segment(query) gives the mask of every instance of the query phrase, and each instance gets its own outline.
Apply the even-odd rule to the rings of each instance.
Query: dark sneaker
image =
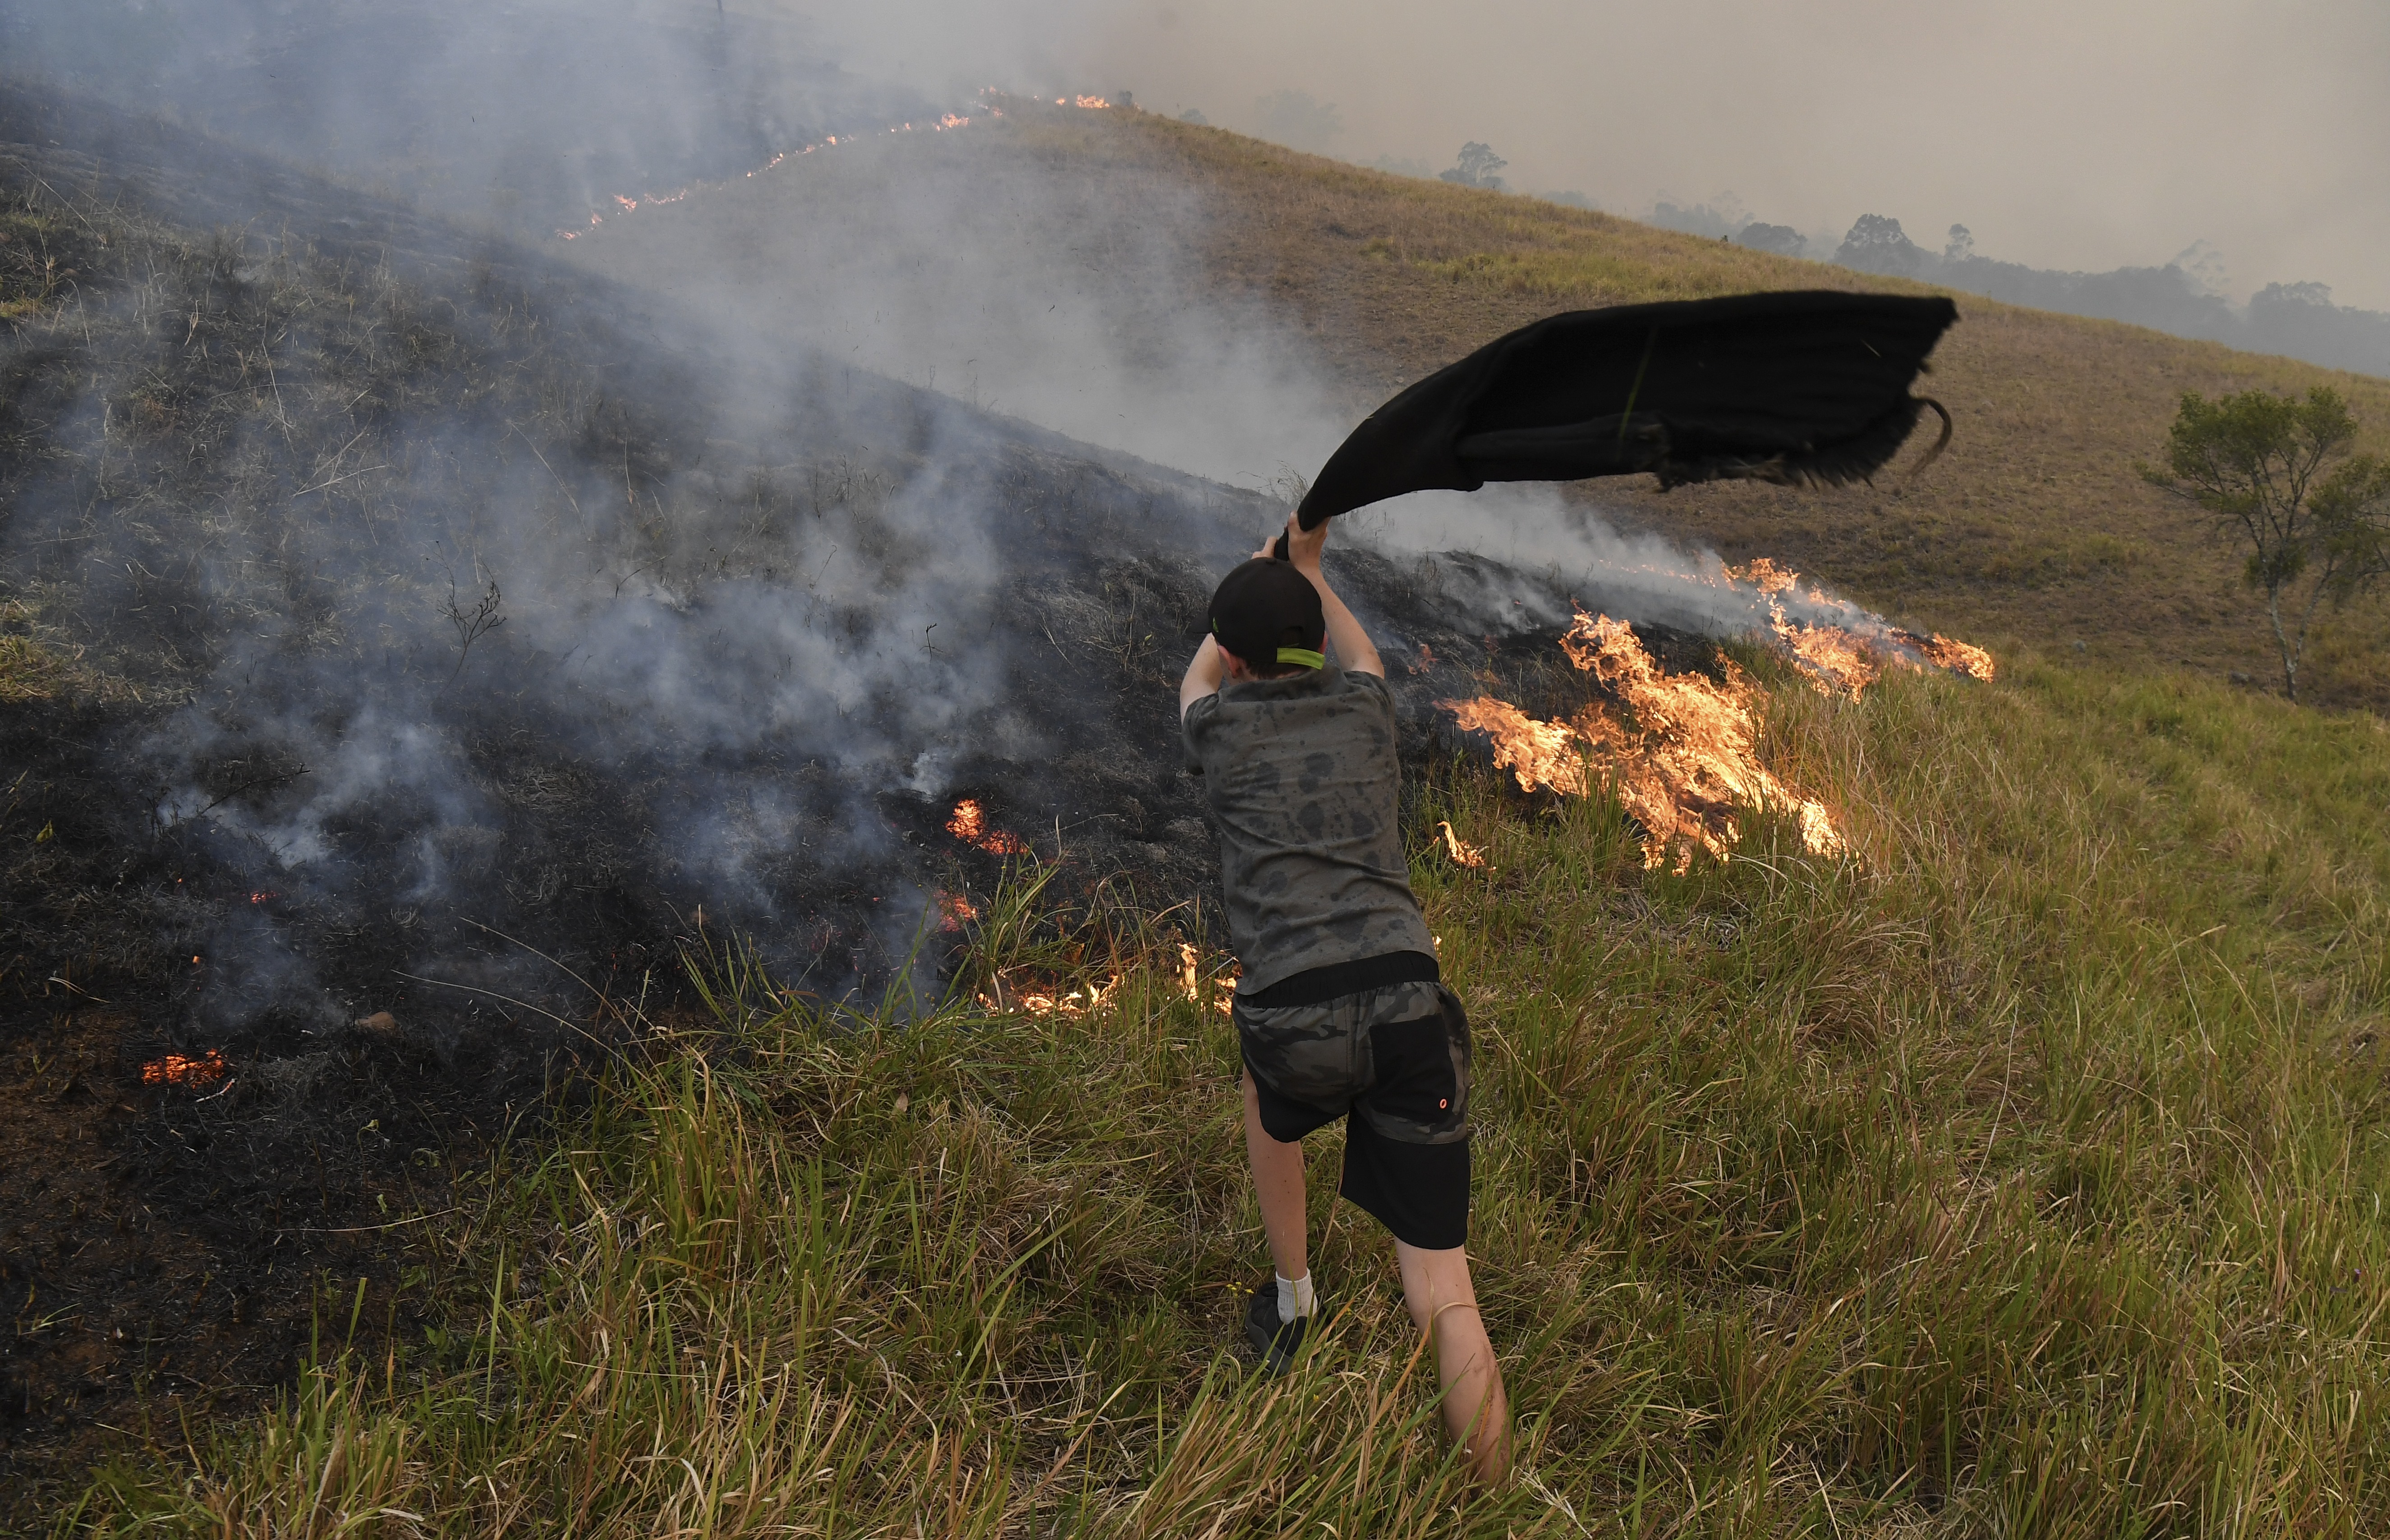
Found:
[[[1315,1315],[1284,1322],[1279,1316],[1277,1287],[1274,1280],[1258,1287],[1250,1297],[1245,1324],[1248,1341],[1272,1374],[1283,1374],[1291,1367],[1299,1354],[1311,1322],[1324,1314],[1324,1304],[1315,1304]]]

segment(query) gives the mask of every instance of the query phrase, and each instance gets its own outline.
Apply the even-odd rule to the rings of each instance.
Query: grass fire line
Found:
[[[2382,1005],[2378,971],[2390,833],[2358,811],[2390,789],[2381,732],[2217,688],[2065,671],[2025,658],[1996,689],[1945,675],[1889,674],[1866,701],[1797,687],[1751,700],[1773,743],[1832,796],[1866,868],[1772,841],[1743,860],[1654,868],[1624,805],[1594,794],[1538,804],[1465,767],[1420,789],[1413,879],[1481,1027],[1480,1289],[1521,1409],[1521,1480],[1472,1497],[1435,1431],[1409,1323],[1389,1288],[1342,1294],[1316,1370],[1273,1381],[1227,1354],[1235,1293],[1260,1243],[1235,1137],[1231,1028],[1201,1001],[1205,955],[1161,920],[1102,905],[1056,912],[1034,861],[983,902],[967,977],[1047,979],[1076,1009],[957,995],[926,1020],[828,1018],[789,997],[736,946],[691,956],[711,999],[709,1031],[658,1030],[602,1081],[592,1110],[492,1171],[488,1206],[449,1239],[479,1265],[439,1340],[366,1361],[330,1340],[285,1405],[199,1437],[186,1457],[112,1472],[81,1510],[90,1532],[300,1533],[314,1515],[405,1514],[415,1530],[472,1536],[521,1529],[907,1534],[924,1512],[961,1532],[1153,1534],[1248,1530],[1574,1535],[1592,1512],[1631,1513],[1648,1531],[1803,1530],[1835,1510],[1845,1533],[1995,1529],[2030,1508],[2052,1534],[2113,1534],[2157,1509],[2278,1534],[2377,1534],[2390,1516],[2378,1317],[2390,1300],[2371,1194],[2390,1177],[2383,1090],[2356,1028]],[[1378,1266],[1368,1227],[1329,1221],[1315,1260],[1327,1289]],[[1480,869],[1435,854],[1465,828],[1499,859]],[[1837,1451],[1800,1482],[1780,1480],[1786,1448]],[[2260,968],[2307,979],[2295,991],[2249,987]]]
[[[1661,669],[1625,622],[1579,610],[1558,644],[1577,670],[1594,676],[1615,702],[1591,701],[1566,722],[1539,720],[1495,696],[1438,701],[1458,729],[1490,738],[1495,766],[1511,771],[1521,789],[1582,797],[1608,787],[1638,822],[1648,866],[1671,860],[1682,876],[1698,852],[1723,859],[1741,837],[1736,811],[1784,813],[1796,820],[1805,850],[1816,855],[1841,855],[1847,843],[1823,802],[1792,790],[1759,761],[1758,728],[1766,694],[1739,666],[1720,653],[1721,681]],[[1988,681],[1995,666],[1985,650],[1935,635],[1926,652],[1910,634],[1887,630],[1877,638],[1832,627],[1791,625],[1774,604],[1770,636],[1818,689],[1856,699],[1891,664],[1921,671],[1929,664]],[[1746,574],[1771,598],[1796,579],[1762,560]],[[1484,855],[1460,842],[1447,823],[1442,829],[1450,858],[1461,866],[1480,866]]]

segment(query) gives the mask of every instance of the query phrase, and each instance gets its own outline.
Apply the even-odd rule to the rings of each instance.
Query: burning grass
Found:
[[[1757,737],[1766,695],[1739,666],[1720,654],[1721,681],[1694,673],[1670,673],[1656,663],[1626,623],[1580,610],[1559,642],[1574,667],[1599,680],[1608,698],[1589,702],[1566,723],[1537,719],[1493,696],[1439,701],[1459,729],[1489,738],[1496,767],[1510,770],[1523,791],[1548,789],[1574,798],[1607,789],[1638,824],[1647,867],[1671,861],[1681,876],[1698,853],[1725,858],[1741,837],[1741,815],[1773,811],[1792,815],[1810,854],[1839,855],[1845,842],[1823,803],[1792,791],[1761,762]],[[1465,866],[1482,863],[1466,859],[1446,826],[1453,858]],[[1814,678],[1814,663],[1797,652],[1793,663]]]
[[[1470,1500],[1446,1458],[1381,1234],[1330,1200],[1333,1156],[1311,1163],[1322,1289],[1345,1313],[1305,1373],[1271,1382],[1233,1355],[1240,1289],[1266,1265],[1235,1123],[1230,1028],[1188,989],[1212,971],[1157,922],[1055,914],[1035,875],[982,895],[973,973],[921,1020],[825,1018],[790,1002],[735,952],[698,960],[712,1006],[701,1031],[654,1032],[548,1153],[494,1174],[489,1217],[458,1238],[481,1270],[444,1335],[396,1356],[325,1354],[286,1408],[107,1474],[79,1513],[92,1533],[714,1534],[2373,1534],[2390,1527],[2390,1283],[2373,1196],[2390,1178],[2390,1096],[2376,1047],[2389,1010],[2390,742],[2381,726],[2172,681],[2091,678],[2025,657],[1998,687],[1896,674],[1858,700],[1779,690],[1765,725],[1789,776],[1831,796],[1864,864],[1810,858],[1789,819],[1761,817],[1728,859],[1653,871],[1618,802],[1595,795],[1535,807],[1474,772],[1426,788],[1414,813],[1415,879],[1478,1031],[1478,1283],[1523,1421],[1521,1484]],[[988,1010],[970,995],[998,975],[1091,991],[1084,1011]],[[1434,853],[1455,829],[1484,843],[1484,869]]]

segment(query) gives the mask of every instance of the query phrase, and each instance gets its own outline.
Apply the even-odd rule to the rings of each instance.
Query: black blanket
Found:
[[[1300,506],[1302,527],[1403,493],[1427,489],[1474,490],[1489,481],[1556,481],[1652,471],[1664,487],[1724,478],[1828,485],[1867,479],[1896,453],[1928,405],[1944,417],[1942,443],[1949,438],[1948,414],[1908,390],[1957,310],[1949,298],[1815,291],[1785,291],[1576,312],[1550,316],[1510,334],[1407,388],[1364,420],[1328,461]]]

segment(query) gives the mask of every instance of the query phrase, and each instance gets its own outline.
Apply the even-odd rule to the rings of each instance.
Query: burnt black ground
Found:
[[[466,1257],[447,1238],[510,1133],[536,1126],[606,1039],[597,992],[674,1010],[695,936],[746,936],[785,979],[866,1003],[900,980],[933,993],[960,939],[937,928],[937,892],[991,893],[1005,862],[947,833],[955,801],[970,796],[1061,873],[1055,892],[1161,908],[1203,899],[1217,873],[1199,784],[1181,766],[1174,703],[1211,584],[1281,515],[1255,497],[806,359],[765,371],[627,291],[259,158],[76,99],[21,87],[0,93],[0,190],[15,232],[73,276],[0,350],[0,623],[80,662],[50,698],[0,703],[0,1279],[15,1325],[0,1358],[0,1480],[48,1491],[119,1439],[175,1434],[175,1417],[254,1404],[352,1319],[404,1342]],[[1586,698],[1551,640],[1567,606],[1560,586],[1467,557],[1398,559],[1350,548],[1330,569],[1388,656],[1414,764],[1460,751],[1433,702],[1489,688],[1546,712]],[[143,1084],[144,1062],[212,1049],[229,1076],[196,1089]],[[1649,633],[1667,661],[1705,664],[1709,643]],[[472,635],[485,580],[506,623]]]

